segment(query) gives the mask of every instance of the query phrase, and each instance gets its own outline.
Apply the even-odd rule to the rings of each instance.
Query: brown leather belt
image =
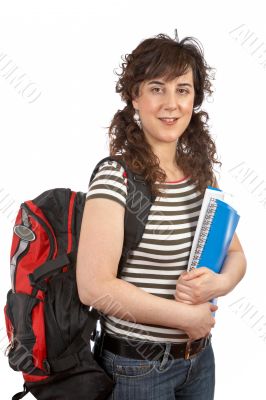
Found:
[[[162,343],[127,339],[121,339],[104,332],[100,340],[101,344],[100,345],[101,349],[105,349],[117,355],[129,358],[140,359],[144,359],[154,361],[162,358],[166,349],[166,343]],[[208,336],[194,341],[190,341],[183,343],[171,343],[171,347],[169,353],[174,359],[181,358],[188,359],[192,356],[195,355],[205,348],[211,341],[212,334]]]

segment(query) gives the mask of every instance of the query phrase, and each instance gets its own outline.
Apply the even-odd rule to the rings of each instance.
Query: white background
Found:
[[[263,233],[266,220],[266,207],[262,200],[266,198],[265,132],[266,35],[263,2],[214,2],[142,1],[47,1],[35,1],[1,1],[0,16],[0,52],[15,66],[36,86],[35,95],[40,94],[34,103],[29,90],[21,94],[3,74],[4,61],[0,62],[0,99],[1,115],[0,198],[1,310],[3,309],[10,284],[9,271],[9,257],[14,219],[21,202],[34,198],[43,191],[55,187],[68,187],[73,190],[86,192],[91,172],[97,161],[108,154],[106,129],[116,111],[124,106],[115,90],[116,75],[113,70],[121,65],[121,56],[132,51],[144,39],[163,32],[174,38],[174,29],[177,28],[180,40],[186,36],[194,36],[202,42],[207,63],[216,68],[215,92],[212,101],[206,102],[203,108],[210,113],[210,128],[217,145],[219,158],[224,163],[217,179],[221,188],[233,194],[235,204],[241,216],[237,231],[248,260],[248,269],[244,279],[231,293],[218,301],[219,309],[216,314],[216,325],[213,331],[213,344],[216,361],[216,400],[266,398],[264,379],[264,361],[266,353],[266,321],[264,241]],[[1,400],[7,400],[22,387],[22,375],[11,370],[3,353],[6,345],[4,318],[0,313],[0,346]],[[254,177],[253,183],[244,177],[247,171]],[[253,190],[257,183],[262,182],[259,190]],[[260,50],[252,54],[260,44]]]

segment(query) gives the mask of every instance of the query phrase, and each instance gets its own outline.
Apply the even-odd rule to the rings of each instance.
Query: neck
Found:
[[[153,149],[154,154],[159,158],[160,162],[160,166],[163,170],[167,171],[168,170],[175,170],[178,168],[176,160],[176,143],[164,143],[164,144],[157,147],[158,148]]]

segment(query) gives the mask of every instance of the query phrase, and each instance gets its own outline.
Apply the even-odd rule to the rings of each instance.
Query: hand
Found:
[[[177,301],[182,302],[188,304],[200,304],[205,303],[216,297],[223,277],[210,269],[206,267],[200,267],[187,272],[182,273],[177,281],[176,287],[176,291],[174,296]]]
[[[215,324],[215,319],[211,313],[217,310],[219,306],[211,304],[210,302],[202,304],[192,306],[194,307],[189,306],[186,315],[186,319],[184,322],[184,330],[187,334],[191,340],[196,340],[200,338],[208,336],[211,330]]]

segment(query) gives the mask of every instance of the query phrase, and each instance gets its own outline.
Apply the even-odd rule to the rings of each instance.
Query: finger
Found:
[[[184,287],[191,288],[191,290],[192,290],[195,283],[194,283],[192,279],[190,279],[190,280],[184,277],[182,277],[177,280],[177,285],[182,285]]]
[[[196,279],[194,278],[201,276],[204,272],[205,274],[205,270],[204,270],[200,268],[195,268],[190,271],[189,271],[183,276],[181,277],[185,280],[187,280]]]
[[[218,306],[211,303],[210,304],[210,310],[212,311],[216,311],[218,308]]]
[[[184,293],[177,292],[179,293],[175,293],[175,295],[174,295],[176,299],[176,300],[181,301],[188,301],[193,302],[193,299],[191,295]]]
[[[179,299],[180,298],[176,298],[174,299],[178,302],[184,303],[189,305],[193,305],[194,304],[193,301],[189,300]]]
[[[180,283],[179,282],[176,286],[176,292],[178,293],[182,293],[192,296],[194,291],[193,290],[191,287],[187,286],[184,283],[184,285]]]
[[[195,304],[191,301],[182,300],[182,303],[190,305],[191,305]]]

